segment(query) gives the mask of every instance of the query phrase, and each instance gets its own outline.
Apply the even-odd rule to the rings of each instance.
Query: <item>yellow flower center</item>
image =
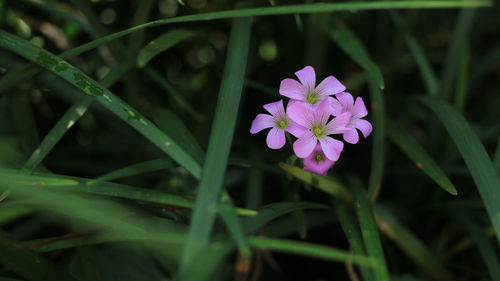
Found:
[[[282,119],[276,122],[276,127],[280,129],[284,129],[283,130],[287,128],[289,124],[289,123],[288,119],[284,118],[286,119]]]
[[[314,126],[312,129],[313,134],[317,137],[321,137],[322,136],[324,132],[322,131],[324,131],[322,127],[318,126]]]
[[[317,104],[319,101],[319,95],[317,93],[313,92],[309,92],[306,96],[306,102],[310,104]]]
[[[313,158],[315,162],[319,163],[324,161],[324,156],[323,154],[318,152],[319,153],[315,153]]]

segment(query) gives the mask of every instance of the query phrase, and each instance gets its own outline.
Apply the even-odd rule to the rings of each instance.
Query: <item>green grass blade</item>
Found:
[[[416,165],[420,169],[429,176],[432,180],[449,193],[453,195],[457,195],[456,189],[452,183],[443,171],[434,161],[424,149],[413,137],[398,127],[396,124],[389,122],[387,131],[390,140],[410,158]]]
[[[88,109],[95,100],[93,96],[86,95],[72,105],[65,114],[61,117],[44,138],[40,144],[27,161],[23,167],[23,170],[31,173],[36,168],[59,141],[80,118]],[[109,87],[113,84],[128,71],[133,67],[133,60],[129,59],[129,60],[124,61],[111,70],[100,82],[104,87]]]
[[[237,216],[235,214],[235,210],[230,197],[224,193],[220,201],[219,214],[226,226],[231,236],[235,242],[240,252],[245,258],[250,259],[251,252],[246,240],[241,223]]]
[[[32,208],[25,206],[13,204],[3,203],[0,206],[0,226],[10,222],[11,221],[19,218],[32,212],[33,210]]]
[[[336,209],[341,226],[346,236],[353,251],[357,255],[366,255],[366,253],[360,231],[356,224],[356,220],[349,210],[346,205],[339,205]],[[372,281],[374,277],[371,272],[365,267],[359,267],[363,281]]]
[[[340,184],[324,176],[317,175],[313,173],[305,171],[297,167],[287,164],[283,163],[279,163],[279,166],[288,173],[294,177],[321,190],[325,192],[341,199],[348,202],[352,202],[352,196],[346,188]]]
[[[423,97],[418,99],[435,113],[439,119],[444,125],[461,153],[476,185],[491,221],[495,229],[498,241],[500,241],[500,203],[500,188],[500,180],[497,174],[490,158],[481,142],[464,117],[457,112],[452,106],[443,101]]]
[[[189,30],[181,29],[176,29],[167,32],[148,43],[139,53],[137,59],[137,66],[141,68],[148,64],[150,60],[160,53],[186,40],[191,38],[197,34]]]
[[[381,206],[375,206],[375,214],[379,228],[384,233],[396,244],[417,264],[430,276],[437,280],[441,280],[445,281],[450,280],[457,280],[447,270],[442,263],[434,253],[414,234],[402,224],[389,212]]]
[[[243,222],[244,228],[246,234],[253,234],[269,222],[281,216],[297,210],[309,208],[329,208],[328,206],[319,203],[307,202],[282,202],[280,203],[276,203],[270,204],[258,209],[258,215],[251,217],[245,218]]]
[[[0,264],[13,271],[30,281],[44,281],[48,280],[61,281],[76,281],[76,279],[64,271],[55,266],[52,262],[27,249],[21,249],[15,246],[15,244],[5,237],[5,233],[0,233]]]
[[[455,28],[452,37],[453,38],[448,52],[442,74],[439,96],[445,99],[449,99],[453,90],[453,86],[457,73],[458,68],[459,70],[460,57],[468,41],[473,22],[475,11],[474,9],[462,9],[459,14]]]
[[[497,146],[494,157],[493,162],[494,167],[496,171],[500,178],[500,140],[497,145]]]
[[[87,43],[68,51],[64,52],[59,56],[63,59],[75,56],[95,48],[110,41],[140,30],[146,28],[167,24],[211,20],[257,16],[285,15],[290,14],[313,13],[320,13],[344,11],[384,10],[389,9],[428,9],[470,7],[487,7],[492,5],[492,1],[486,0],[456,1],[445,0],[441,1],[387,1],[365,2],[325,3],[319,3],[299,5],[269,7],[242,9],[182,16],[150,22],[117,32]],[[9,85],[14,85],[23,79],[35,74],[37,70],[31,70],[30,73],[23,71],[19,71],[24,75],[9,75]],[[5,91],[8,87],[0,80],[0,92]]]
[[[149,172],[157,171],[171,168],[175,166],[173,162],[169,159],[157,159],[143,162],[125,167],[105,174],[100,176],[95,180],[100,181],[109,181],[123,178],[138,175]]]
[[[409,49],[416,63],[424,81],[428,94],[435,97],[438,93],[439,83],[435,73],[425,53],[418,43],[416,39],[410,32],[406,26],[400,14],[396,11],[391,11],[391,17],[396,26],[403,32],[405,42]]]
[[[369,81],[370,94],[371,100],[371,106],[373,117],[373,135],[372,133],[373,142],[371,166],[369,181],[369,192],[371,200],[375,200],[377,198],[381,188],[384,174],[384,166],[386,154],[386,144],[385,140],[386,136],[386,126],[385,122],[386,118],[385,111],[385,104],[384,99],[379,89],[374,82]]]
[[[339,262],[350,262],[358,265],[375,267],[377,263],[375,259],[365,256],[352,254],[348,252],[330,247],[310,243],[284,239],[279,239],[263,237],[251,237],[247,240],[251,246],[255,248],[281,252],[311,257]]]
[[[228,51],[217,106],[207,152],[201,177],[195,206],[191,221],[187,242],[180,267],[180,280],[183,280],[183,276],[189,269],[190,264],[208,243],[213,225],[215,215],[214,210],[217,205],[217,200],[225,172],[235,126],[243,85],[249,46],[251,27],[251,18],[235,19],[229,42]]]
[[[475,240],[481,254],[488,270],[491,280],[500,280],[500,262],[497,254],[495,251],[495,245],[492,245],[482,229],[476,224],[473,220],[464,218],[463,223],[464,221],[465,226],[470,233],[474,240]]]
[[[361,186],[361,183],[356,179],[351,179],[352,182],[351,186],[355,200],[355,205],[363,239],[368,255],[377,260],[378,266],[373,269],[375,280],[380,281],[390,280],[389,272],[386,263],[380,238],[370,204],[366,193]]]
[[[28,59],[37,63],[80,89],[85,93],[96,98],[100,103],[138,131],[192,174],[196,176],[200,174],[201,167],[197,162],[184,151],[171,138],[167,136],[138,112],[129,105],[83,73],[58,57],[28,42],[6,32],[0,30],[0,46],[18,54]]]
[[[156,2],[155,0],[144,0],[137,3],[136,11],[134,14],[134,18],[132,19],[131,26],[136,26],[147,22]],[[136,53],[141,47],[144,43],[145,39],[145,30],[142,30],[142,32],[138,32],[131,34],[128,39],[128,49],[132,51],[132,53]]]
[[[385,86],[384,78],[378,66],[374,63],[369,54],[361,42],[350,30],[344,28],[342,29],[332,29],[327,33],[345,53],[348,54],[351,59],[357,63],[366,70],[372,81],[376,83],[381,90],[383,90]]]
[[[90,180],[82,178],[39,173],[33,175],[29,175],[13,170],[0,169],[0,184],[9,184],[22,187],[42,187],[45,189],[56,191],[68,191],[85,193],[104,196],[121,198],[134,200],[151,203],[188,208],[193,208],[194,201],[181,196],[175,195],[160,191],[148,189],[144,189],[126,185],[107,182],[103,182],[99,180]],[[237,209],[237,214],[248,215],[255,215],[256,211],[245,209]]]
[[[462,48],[462,52],[459,59],[459,70],[458,75],[456,92],[455,99],[455,105],[457,109],[460,113],[463,113],[465,108],[467,95],[468,91],[469,67],[469,42],[466,42],[464,47]]]
[[[194,137],[182,121],[173,111],[166,109],[155,109],[151,114],[153,120],[161,130],[171,137],[177,143],[199,163],[203,163],[204,157],[204,152]]]

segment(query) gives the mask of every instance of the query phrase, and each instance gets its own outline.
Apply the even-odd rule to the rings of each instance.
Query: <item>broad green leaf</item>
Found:
[[[367,266],[375,268],[379,265],[376,260],[367,256],[352,254],[346,251],[341,250],[321,245],[285,239],[279,239],[264,237],[251,237],[247,240],[251,246],[255,248],[286,253],[311,257],[339,262],[349,262],[363,266]]]
[[[442,188],[453,195],[457,195],[457,192],[454,186],[447,176],[428,154],[413,137],[398,127],[395,123],[388,122],[388,135],[391,141],[409,157],[414,162],[416,166],[424,172]]]
[[[45,281],[49,280],[60,281],[75,281],[77,280],[66,272],[60,269],[50,261],[29,250],[20,248],[12,241],[5,237],[5,233],[0,233],[0,264],[11,270],[30,281]]]
[[[193,37],[196,33],[188,30],[180,29],[176,29],[165,33],[162,35],[156,38],[146,45],[139,53],[137,59],[137,66],[141,68],[145,66],[150,60],[160,53],[172,47],[181,42]]]
[[[382,90],[384,89],[385,85],[384,79],[380,70],[376,64],[374,63],[369,54],[363,45],[360,41],[352,32],[345,28],[341,29],[332,29],[327,33],[345,53],[349,55],[349,57],[361,66],[368,74],[372,80]]]
[[[365,245],[367,254],[378,262],[378,266],[373,268],[373,271],[376,281],[386,281],[391,280],[385,259],[383,250],[380,238],[375,221],[371,206],[368,199],[367,194],[363,189],[358,179],[351,179],[350,181],[355,201],[355,206],[361,230],[362,237]]]
[[[391,11],[391,17],[394,22],[399,29],[403,32],[405,42],[409,49],[418,67],[424,81],[428,94],[432,96],[437,96],[438,92],[439,83],[435,73],[424,51],[420,46],[415,37],[411,34],[398,11]]]
[[[477,187],[491,221],[495,229],[498,241],[500,241],[500,203],[500,188],[500,180],[499,176],[496,172],[492,162],[483,145],[464,117],[459,114],[453,107],[444,101],[423,97],[419,100],[436,114],[439,119],[443,124],[457,146],[468,168]]]
[[[215,211],[225,172],[235,127],[243,85],[249,46],[251,27],[251,19],[245,18],[234,21],[230,37],[227,56],[216,110],[204,164],[200,180],[199,188],[189,230],[187,243],[184,252],[179,272],[181,281],[184,277],[194,259],[208,244],[215,217]]]
[[[100,103],[142,134],[192,174],[196,176],[200,174],[201,167],[192,157],[180,148],[180,146],[162,132],[141,114],[129,105],[76,68],[52,54],[28,42],[6,32],[0,30],[0,46],[18,54],[36,63],[52,72],[80,89],[86,94],[94,97]]]
[[[283,163],[279,163],[279,166],[288,173],[294,177],[319,189],[323,191],[341,199],[348,202],[352,202],[352,196],[348,190],[343,186],[327,177],[323,176],[317,175],[313,173],[305,171],[297,167],[293,166]]]
[[[379,229],[390,239],[400,247],[402,251],[403,251],[430,276],[437,280],[441,280],[445,281],[450,280],[457,280],[444,266],[437,256],[414,234],[396,219],[391,213],[381,206],[376,205],[375,208],[375,215]]]
[[[365,247],[364,246],[359,227],[358,228],[356,224],[356,220],[346,205],[342,204],[337,207],[337,212],[340,223],[343,230],[346,236],[353,251],[357,255],[366,255]],[[371,281],[374,277],[368,269],[364,267],[359,267],[360,271],[364,281]]]

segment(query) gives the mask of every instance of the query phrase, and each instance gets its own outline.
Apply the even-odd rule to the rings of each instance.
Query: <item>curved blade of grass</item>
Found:
[[[364,245],[361,236],[359,228],[355,224],[356,221],[347,207],[347,206],[342,204],[337,207],[337,212],[340,223],[343,230],[346,236],[353,251],[357,255],[366,255]],[[370,271],[364,267],[359,267],[360,271],[364,281],[372,281],[374,277]]]
[[[187,243],[183,255],[179,272],[180,280],[183,280],[183,276],[189,269],[190,264],[194,261],[196,256],[208,244],[215,216],[214,212],[225,172],[233,136],[243,85],[249,46],[251,27],[251,18],[242,18],[234,21],[229,41],[227,57],[214,119],[206,156],[201,177],[195,206],[190,225]]]
[[[1,226],[11,221],[19,218],[32,212],[34,210],[31,208],[26,206],[11,204],[6,203],[2,203],[0,206],[0,226]]]
[[[109,181],[118,179],[137,175],[149,172],[157,171],[171,168],[175,166],[173,162],[169,159],[156,159],[152,160],[143,162],[125,167],[105,174],[98,177],[95,181]]]
[[[319,189],[323,191],[341,199],[348,202],[352,202],[352,196],[346,188],[340,184],[324,176],[317,175],[313,173],[305,171],[297,167],[284,163],[279,163],[279,166],[288,173],[294,177]]]
[[[6,32],[0,30],[0,46],[9,50],[37,63],[75,86],[88,95],[92,96],[105,107],[114,113],[128,124],[138,131],[192,174],[196,176],[200,174],[201,167],[193,158],[179,147],[179,145],[161,131],[132,107],[80,71],[58,57],[28,42]]]
[[[56,123],[45,137],[37,148],[32,154],[23,167],[23,170],[31,173],[43,160],[46,156],[60,140],[88,109],[95,100],[95,98],[91,96],[86,95],[71,106],[67,111]],[[109,72],[100,82],[104,87],[109,87],[112,85],[128,71],[133,67],[133,60],[130,59],[122,62]]]
[[[196,33],[188,30],[182,29],[176,29],[169,31],[149,42],[139,53],[137,59],[137,66],[141,68],[145,66],[150,60],[160,53],[168,49],[177,44],[193,37]]]
[[[166,134],[172,137],[173,140],[180,145],[180,147],[188,153],[199,163],[203,163],[204,156],[204,152],[194,137],[179,117],[172,111],[167,109],[162,108],[160,109],[156,109],[152,111],[151,116],[153,120],[162,131]]]
[[[61,281],[76,281],[76,279],[64,271],[60,269],[50,261],[29,250],[15,247],[14,243],[8,240],[3,233],[0,233],[0,264],[1,264],[8,268],[30,281],[44,281],[48,280]]]
[[[464,112],[468,90],[469,68],[469,59],[470,55],[469,46],[469,42],[467,41],[462,49],[462,52],[459,57],[459,64],[458,66],[459,70],[457,79],[457,83],[455,99],[455,105],[457,109],[460,113]]]
[[[285,239],[279,239],[264,237],[250,237],[247,242],[254,248],[262,249],[311,257],[340,262],[348,262],[360,265],[362,266],[377,267],[378,263],[375,259],[365,256],[352,254],[348,252],[330,247],[310,243]]]
[[[373,145],[372,152],[371,167],[368,187],[371,200],[374,202],[378,196],[381,189],[384,173],[384,169],[386,145],[385,140],[386,136],[385,111],[385,104],[384,99],[378,87],[372,81],[368,81],[369,83],[371,102],[371,106],[373,117]]]
[[[176,195],[171,194],[161,191],[138,188],[131,186],[94,180],[90,180],[82,178],[56,175],[50,174],[38,174],[28,175],[14,170],[0,169],[0,184],[11,185],[25,187],[37,187],[43,189],[57,191],[66,191],[79,192],[141,201],[151,203],[188,208],[193,208],[194,204],[192,200]],[[237,209],[237,214],[248,215],[255,215],[256,211],[245,209]]]
[[[472,220],[467,218],[462,218],[465,226],[472,236],[476,243],[482,256],[488,270],[491,280],[500,280],[500,262],[498,256],[495,251],[495,246],[491,244],[488,238],[479,226]]]
[[[137,2],[136,10],[134,14],[134,18],[132,19],[131,26],[136,26],[147,22],[156,2],[155,0],[145,0]],[[128,39],[128,48],[132,53],[136,53],[141,47],[144,43],[145,39],[145,29],[141,32],[133,33]]]
[[[235,216],[235,209],[231,200],[227,193],[223,193],[220,202],[219,212],[220,216],[224,222],[231,236],[235,242],[240,252],[245,258],[250,259],[251,253],[250,249],[247,244],[241,223],[237,216]]]
[[[449,272],[448,272],[436,255],[414,234],[402,224],[389,212],[382,207],[377,205],[375,208],[375,215],[377,219],[377,223],[381,231],[384,233],[406,253],[415,263],[422,267],[425,272],[436,280],[441,280],[445,281],[450,280],[458,280]]]
[[[257,8],[242,9],[183,16],[155,21],[136,26],[95,40],[63,53],[60,56],[62,59],[78,55],[108,42],[142,29],[166,24],[187,22],[212,20],[256,16],[264,16],[309,13],[320,13],[340,11],[380,10],[391,9],[428,9],[447,8],[470,7],[486,7],[492,5],[492,1],[486,0],[456,1],[444,0],[442,1],[387,1],[365,2],[325,3],[317,3],[311,4]],[[14,85],[21,80],[37,73],[36,70],[25,71],[31,68],[29,65],[25,70],[17,73],[23,75],[9,75],[8,80],[0,79],[0,93],[6,90],[8,86]]]
[[[500,188],[500,180],[497,174],[490,158],[481,142],[464,117],[459,114],[453,107],[446,102],[425,97],[418,98],[425,105],[433,111],[444,125],[457,146],[462,155],[476,185],[491,221],[495,229],[498,241],[500,241],[500,203]]]
[[[397,127],[397,125],[389,121],[388,126],[388,135],[391,141],[409,157],[416,165],[420,169],[424,172],[442,188],[452,195],[457,195],[456,189],[452,183],[443,171],[413,137],[401,129]]]
[[[400,14],[396,11],[391,11],[390,14],[392,19],[395,24],[403,33],[405,42],[409,49],[418,67],[423,79],[427,89],[427,93],[432,96],[436,96],[438,92],[439,83],[435,73],[425,53],[418,43],[416,39],[410,32],[406,26]]]
[[[245,218],[243,222],[245,234],[253,234],[269,222],[281,216],[297,210],[309,208],[329,208],[328,206],[323,204],[310,202],[282,202],[280,203],[276,203],[270,204],[258,209],[258,215],[251,217]]]
[[[459,69],[460,57],[469,39],[470,31],[472,27],[475,11],[474,9],[462,9],[459,14],[452,37],[453,38],[448,52],[442,74],[441,85],[439,93],[440,97],[447,99],[451,96],[454,82],[456,78],[457,70]]]
[[[329,29],[328,34],[345,53],[349,55],[349,57],[365,69],[372,80],[372,81],[376,83],[381,90],[383,90],[385,86],[384,78],[378,66],[374,63],[369,54],[361,42],[351,31],[346,28],[341,29]]]
[[[355,200],[355,206],[360,226],[363,239],[368,255],[376,260],[379,266],[373,268],[375,280],[380,281],[390,280],[389,272],[386,263],[380,238],[370,204],[366,193],[361,186],[359,180],[350,178],[351,186]]]

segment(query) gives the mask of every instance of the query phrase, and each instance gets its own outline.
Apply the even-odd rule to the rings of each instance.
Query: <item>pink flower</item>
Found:
[[[347,88],[339,82],[334,76],[328,76],[316,87],[316,77],[314,68],[310,66],[306,66],[306,67],[296,72],[295,74],[300,81],[300,83],[294,79],[286,78],[281,82],[279,91],[281,95],[288,97],[292,99],[302,101],[314,105],[319,104],[325,97],[339,93],[345,90]]]
[[[303,128],[292,120],[286,115],[283,104],[283,100],[279,100],[279,101],[263,105],[265,110],[269,112],[272,115],[264,114],[258,114],[252,123],[250,133],[255,134],[264,129],[271,128],[267,136],[266,141],[269,148],[274,149],[279,149],[283,147],[286,141],[285,135],[285,131],[289,132],[293,135],[297,137],[303,132]]]
[[[327,158],[323,152],[321,148],[320,144],[316,144],[316,145],[311,154],[307,157],[303,159],[304,165],[305,165],[304,170],[305,171],[313,172],[313,173],[321,175],[326,176],[327,171],[335,164],[335,162]]]
[[[343,142],[334,139],[328,136],[334,134],[343,134],[347,124],[351,117],[351,113],[348,112],[341,114],[329,122],[330,110],[328,100],[324,99],[317,107],[316,109],[309,107],[306,103],[298,101],[290,101],[288,105],[287,111],[290,118],[301,126],[302,133],[298,134],[298,140],[294,142],[293,147],[295,153],[299,158],[304,158],[310,155],[319,141],[321,147],[326,157],[332,161],[337,161],[343,148]]]
[[[356,144],[359,139],[358,133],[356,129],[360,130],[365,138],[371,133],[372,129],[372,125],[367,121],[361,118],[365,117],[368,113],[364,103],[361,97],[357,97],[355,103],[352,96],[352,95],[346,92],[342,92],[335,96],[337,99],[330,97],[329,100],[332,115],[337,116],[347,112],[351,113],[352,116],[351,119],[347,125],[347,130],[344,132],[343,137],[345,141],[352,144]]]

